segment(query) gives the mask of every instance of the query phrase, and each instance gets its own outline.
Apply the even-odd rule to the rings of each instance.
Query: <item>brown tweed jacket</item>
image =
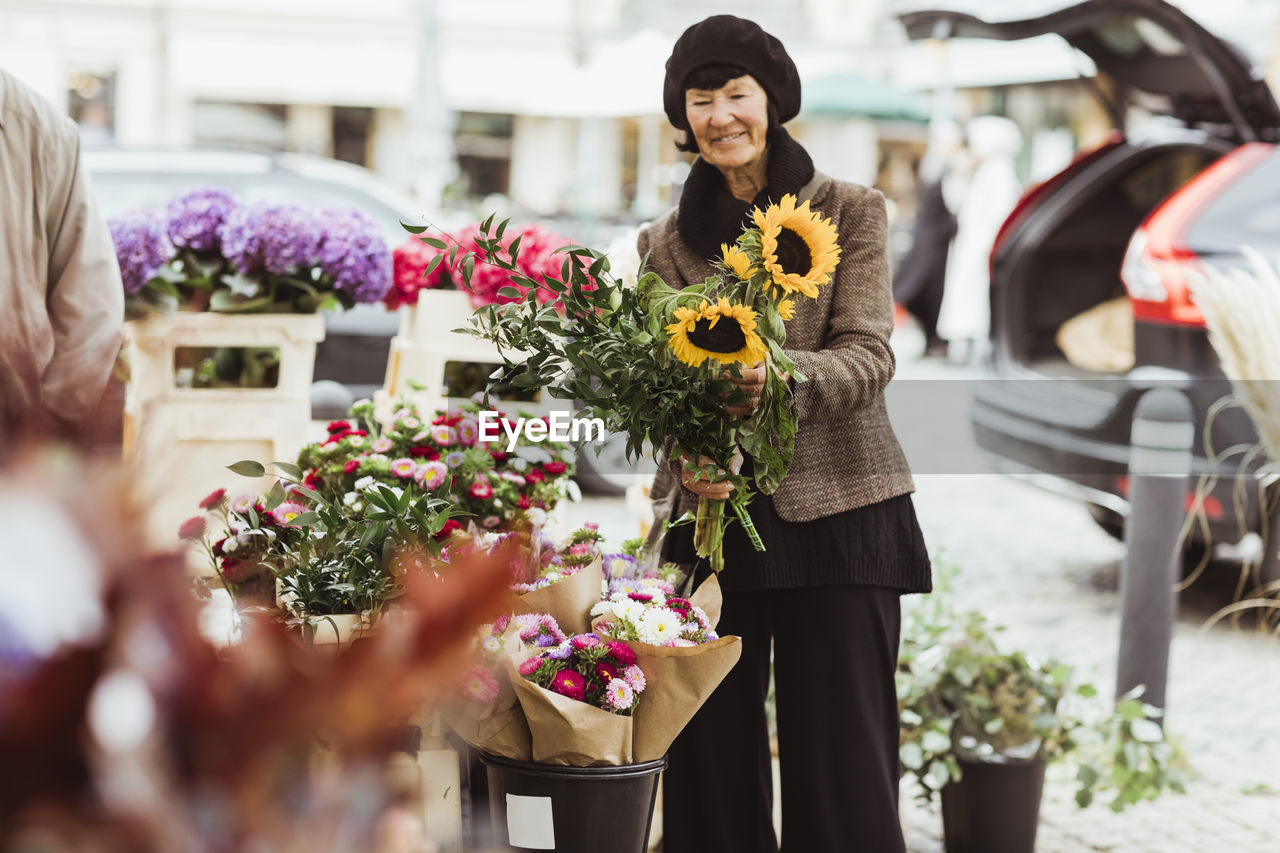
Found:
[[[799,299],[793,319],[787,322],[787,352],[807,381],[795,385],[798,426],[795,454],[787,475],[773,497],[779,515],[787,521],[803,522],[868,505],[915,490],[909,469],[886,412],[884,390],[896,367],[889,341],[893,326],[891,285],[886,256],[887,224],[884,197],[879,191],[816,174],[799,195],[836,224],[842,254],[831,283],[820,288],[818,299]],[[637,246],[642,257],[648,254],[648,267],[674,287],[704,280],[714,268],[685,244],[677,232],[674,210],[640,233]],[[653,488],[653,498],[658,501],[679,485],[676,463],[661,466]],[[696,507],[697,496],[681,487],[676,514]]]

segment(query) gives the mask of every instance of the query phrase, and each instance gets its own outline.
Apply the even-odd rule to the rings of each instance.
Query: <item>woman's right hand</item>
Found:
[[[734,490],[732,483],[726,480],[709,480],[704,473],[709,466],[720,475],[725,475],[723,470],[715,466],[714,460],[700,455],[695,463],[688,455],[681,455],[682,466],[681,481],[683,486],[701,498],[716,500],[728,500]],[[736,474],[742,463],[742,457],[740,451],[735,451],[735,455],[731,467]]]

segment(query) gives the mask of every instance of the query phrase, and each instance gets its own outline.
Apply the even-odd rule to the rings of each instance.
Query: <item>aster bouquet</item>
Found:
[[[675,648],[687,648],[718,639],[706,612],[688,599],[675,596],[668,584],[650,583],[630,592],[615,592],[608,599],[597,603],[590,612],[594,618],[593,629],[598,633],[609,638]]]
[[[764,549],[745,509],[753,487],[771,494],[784,477],[794,449],[796,419],[790,382],[805,381],[785,352],[785,321],[793,315],[796,299],[814,297],[829,280],[839,257],[833,224],[787,195],[780,203],[754,213],[753,224],[725,254],[714,275],[682,290],[673,289],[652,273],[643,274],[635,287],[627,287],[610,273],[608,259],[586,248],[565,247],[559,275],[535,281],[519,272],[519,240],[504,243],[505,221],[490,234],[491,218],[482,224],[476,246],[486,261],[507,271],[515,286],[500,289],[497,295],[514,300],[510,305],[481,307],[472,317],[472,332],[524,357],[508,360],[501,379],[521,388],[547,387],[554,398],[578,400],[584,416],[601,418],[608,429],[626,434],[628,454],[636,459],[648,443],[702,464],[697,477],[729,481],[736,487],[729,503],[757,549]],[[701,500],[696,519],[695,546],[717,572],[723,568],[722,541],[726,524],[725,501]],[[728,378],[759,362],[767,366],[764,392],[752,415],[744,418],[727,414],[725,407],[749,402]],[[740,452],[752,458],[752,484],[739,471]],[[547,289],[559,302],[552,308],[534,294]]]
[[[305,508],[295,502],[284,500],[283,493],[264,499],[252,494],[244,494],[229,500],[226,490],[220,488],[204,498],[198,506],[206,514],[195,516],[183,523],[179,532],[180,538],[201,544],[217,577],[238,607],[264,606],[275,607],[276,573],[285,567],[285,554],[305,535],[302,529],[292,525],[292,521],[304,512]],[[211,521],[221,529],[216,536],[209,526]]]
[[[305,485],[301,468],[287,463],[273,463],[277,480],[266,497],[243,496],[222,507],[226,495],[213,494],[201,504],[224,512],[225,529],[221,537],[206,545],[215,570],[234,597],[239,578],[270,577],[290,624],[306,630],[327,616],[358,613],[372,622],[384,608],[402,596],[410,577],[438,578],[447,571],[441,534],[455,510],[448,501],[406,486],[381,484],[363,491],[357,501],[334,499]],[[236,473],[253,478],[266,476],[265,466],[253,461],[242,461],[228,467]]]
[[[635,652],[626,643],[604,640],[591,632],[572,636],[554,648],[540,652],[521,663],[513,685],[531,733],[532,761],[544,763],[578,766],[627,764],[633,762],[633,716],[647,687],[646,677],[636,662]]]
[[[557,544],[540,532],[512,534],[521,538],[522,547],[516,550],[511,565],[512,577],[510,588],[513,595],[510,608],[517,613],[547,613],[553,615],[560,626],[580,633],[588,629],[587,611],[599,597],[601,584],[599,534],[594,526],[578,529]]]
[[[672,594],[684,575],[674,563],[665,563],[649,569],[640,559],[645,543],[645,539],[634,539],[623,543],[621,552],[604,555],[602,565],[604,576],[602,593],[607,598],[616,593],[640,592],[643,587],[659,584],[665,594]]]
[[[463,516],[471,516],[479,527],[497,531],[541,526],[548,512],[565,496],[574,469],[572,452],[565,448],[549,449],[523,441],[510,453],[490,449],[495,445],[479,444],[475,415],[478,407],[472,404],[431,417],[423,417],[412,403],[402,402],[383,425],[374,416],[374,405],[367,400],[354,403],[348,418],[329,423],[325,440],[303,447],[296,464],[306,472],[302,484],[351,505],[362,504],[361,494],[378,485],[409,487],[449,500]],[[456,521],[441,532],[444,537],[462,525]]]

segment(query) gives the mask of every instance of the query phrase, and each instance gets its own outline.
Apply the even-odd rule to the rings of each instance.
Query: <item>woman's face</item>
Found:
[[[749,74],[731,80],[717,90],[688,89],[685,94],[687,120],[703,159],[723,171],[750,168],[761,162],[765,153],[768,125],[767,96],[760,84]]]

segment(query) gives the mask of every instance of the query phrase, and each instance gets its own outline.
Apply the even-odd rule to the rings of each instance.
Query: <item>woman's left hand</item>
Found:
[[[729,369],[722,373],[722,378],[727,379],[746,395],[747,401],[742,403],[726,405],[726,411],[733,415],[747,417],[754,413],[759,404],[765,385],[765,363],[761,361],[750,367],[740,367],[740,377],[734,377]]]

